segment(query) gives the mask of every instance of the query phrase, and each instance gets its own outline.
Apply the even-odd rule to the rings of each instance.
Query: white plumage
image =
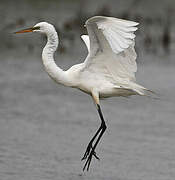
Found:
[[[144,95],[146,88],[136,84],[135,81],[135,73],[137,70],[136,58],[137,56],[134,48],[135,42],[135,36],[134,32],[138,29],[137,28],[138,23],[130,21],[109,17],[95,16],[86,21],[86,26],[88,31],[89,39],[87,35],[83,35],[82,37],[88,49],[90,49],[87,57],[84,63],[83,62],[84,67],[81,71],[82,74],[91,71],[88,73],[94,73],[94,76],[99,77],[105,81],[97,86],[100,90],[99,93],[101,97],[118,96],[126,96],[134,94]],[[109,84],[106,91],[106,87],[105,79]]]
[[[77,88],[91,95],[96,105],[101,121],[101,125],[94,136],[89,143],[82,160],[87,159],[83,169],[87,168],[88,171],[93,156],[98,159],[99,159],[95,151],[96,147],[106,128],[106,126],[100,106],[99,98],[104,98],[114,96],[145,95],[149,90],[137,84],[136,85],[135,73],[137,70],[136,58],[137,56],[134,48],[135,42],[135,35],[134,33],[137,29],[138,23],[111,17],[96,16],[86,20],[86,27],[89,35],[83,35],[81,36],[87,47],[88,51],[88,55],[83,63],[75,65],[66,71],[64,71],[55,64],[53,56],[58,46],[58,37],[54,27],[50,24],[45,22],[40,22],[31,28],[16,32],[16,33],[31,32],[38,32],[46,34],[47,38],[47,43],[43,50],[42,58],[45,69],[51,78],[57,82],[67,86]]]
[[[90,43],[89,36],[87,35],[82,35],[81,37],[85,44],[88,50],[89,53],[90,50]]]

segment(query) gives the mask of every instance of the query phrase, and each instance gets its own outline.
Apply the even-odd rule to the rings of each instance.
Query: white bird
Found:
[[[65,71],[56,65],[53,57],[59,42],[57,33],[53,25],[46,22],[37,23],[34,27],[26,29],[17,32],[15,33],[34,32],[44,33],[47,37],[47,43],[44,48],[42,54],[42,59],[45,69],[50,77],[56,82],[72,88],[76,88],[90,95],[95,103],[101,120],[101,125],[89,143],[82,159],[82,160],[86,160],[83,170],[89,169],[92,157],[99,159],[95,151],[100,140],[107,127],[100,107],[100,98],[105,98],[115,96],[122,96],[126,97],[132,95],[146,95],[149,90],[136,83],[135,74],[137,70],[136,57],[137,56],[134,48],[135,42],[135,32],[139,23],[135,22],[111,17],[96,16],[87,20],[85,24],[88,34],[81,36],[87,47],[88,51],[88,55],[83,63],[77,64]]]

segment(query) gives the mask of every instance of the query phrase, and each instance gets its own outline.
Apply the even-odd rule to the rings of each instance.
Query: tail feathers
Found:
[[[146,97],[158,100],[160,100],[160,95],[151,90],[147,89],[145,89],[144,92],[144,96],[146,96]]]
[[[146,88],[142,86],[135,83],[134,83],[131,85],[133,90],[139,94],[139,95],[144,96],[155,99],[160,99],[159,95],[153,91]]]

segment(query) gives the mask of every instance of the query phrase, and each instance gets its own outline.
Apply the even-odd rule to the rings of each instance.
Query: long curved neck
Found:
[[[46,34],[47,36],[47,43],[44,48],[42,54],[42,58],[44,66],[46,71],[52,79],[56,81],[58,83],[60,83],[64,85],[69,86],[69,83],[68,78],[66,72],[61,69],[61,68],[57,66],[54,60],[54,54],[57,48],[58,44],[58,36],[56,31],[54,30]]]

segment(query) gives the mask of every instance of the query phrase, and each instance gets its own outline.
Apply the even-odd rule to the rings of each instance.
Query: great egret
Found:
[[[58,36],[54,26],[46,22],[37,23],[34,27],[26,29],[17,32],[15,33],[35,32],[44,33],[47,37],[47,43],[44,48],[42,54],[42,59],[45,69],[50,77],[57,82],[66,86],[79,89],[84,92],[92,96],[92,98],[96,105],[101,121],[101,125],[93,137],[90,141],[84,154],[82,160],[86,160],[83,169],[88,171],[91,163],[92,157],[99,158],[96,154],[95,150],[101,138],[107,127],[100,107],[100,98],[105,98],[115,96],[122,96],[126,97],[132,95],[146,95],[149,90],[140,85],[136,84],[135,73],[137,71],[136,56],[137,56],[134,48],[135,42],[135,32],[139,23],[112,17],[96,16],[87,20],[85,24],[88,34],[81,36],[87,47],[88,51],[88,55],[85,60],[84,63],[76,64],[66,71],[63,70],[55,64],[53,56],[58,46]]]

